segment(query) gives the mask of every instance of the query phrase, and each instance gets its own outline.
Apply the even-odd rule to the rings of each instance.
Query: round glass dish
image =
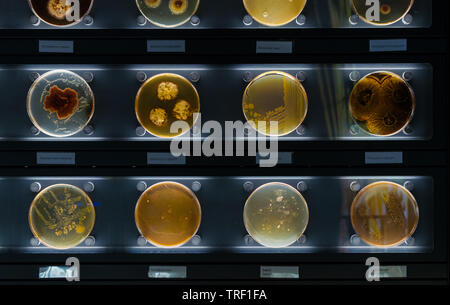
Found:
[[[200,0],[136,0],[137,6],[143,16],[151,23],[160,27],[170,28],[180,26],[188,22],[193,15],[197,12],[200,2]]]
[[[366,5],[367,0],[352,0],[353,9],[360,18],[367,23],[378,26],[385,26],[393,24],[401,20],[411,9],[414,3],[414,0],[380,0],[380,17],[379,21],[375,20],[369,20],[366,15],[370,6]]]
[[[289,246],[298,240],[303,234],[309,222],[309,212],[307,204],[303,196],[294,188],[286,184],[274,182],[266,184],[255,190],[246,201],[243,214],[244,224],[247,231],[254,240],[265,247],[274,248],[281,248]]]
[[[271,71],[259,75],[250,82],[245,90],[243,97],[243,111],[246,119],[256,130],[265,135],[276,136],[284,136],[289,134],[296,130],[303,122],[306,117],[308,109],[308,99],[307,94],[302,84],[293,76],[287,73],[276,71]],[[271,122],[278,122],[278,130],[270,130]]]
[[[35,126],[42,132],[47,135],[54,137],[68,137],[76,134],[85,128],[93,117],[95,104],[94,95],[90,87],[86,81],[78,75],[72,72],[64,70],[53,70],[42,75],[32,85],[28,93],[27,102],[27,111],[30,119]]]
[[[181,246],[190,240],[198,231],[201,221],[201,207],[199,201],[193,192],[185,186],[181,184],[173,182],[162,182],[154,185],[149,188],[142,194],[137,203],[135,211],[135,219],[137,227],[142,236],[155,246],[165,248],[172,248]]]
[[[355,231],[363,241],[372,246],[379,247],[392,247],[401,244],[411,236],[415,231],[417,227],[419,219],[419,210],[418,205],[413,195],[404,187],[392,182],[379,182],[368,185],[360,191],[354,199],[351,208],[351,221]]]
[[[36,16],[42,21],[47,24],[57,27],[65,27],[72,26],[79,23],[85,16],[89,14],[93,6],[94,0],[79,0],[80,5],[79,8],[79,14],[74,12],[77,8],[71,5],[67,5],[65,0],[28,0],[31,9]]]
[[[415,108],[415,95],[410,85],[399,76],[390,72],[381,71],[372,73],[364,77],[356,83],[351,93],[349,101],[350,112],[354,120],[362,130],[371,135],[378,136],[392,136],[402,131],[410,122],[413,116]]]
[[[259,23],[264,25],[273,27],[286,25],[296,19],[298,15],[302,12],[306,4],[307,0],[280,0],[276,1],[272,0],[243,0],[245,8],[250,16]]]
[[[80,244],[91,234],[95,221],[95,210],[92,201],[86,193],[77,187],[66,184],[57,184],[46,188],[39,193],[32,202],[29,212],[29,222],[30,228],[33,234],[40,242],[48,247],[60,250],[70,249]]]
[[[138,121],[149,133],[157,137],[164,138],[173,138],[185,134],[192,128],[195,123],[195,114],[200,112],[200,99],[196,88],[185,78],[177,74],[166,73],[156,75],[150,78],[142,85],[137,94],[135,104],[135,110]],[[171,132],[171,125],[176,122],[184,122],[185,127],[175,132]]]

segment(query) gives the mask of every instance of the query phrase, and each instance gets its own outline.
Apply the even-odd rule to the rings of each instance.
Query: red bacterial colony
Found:
[[[78,96],[77,92],[69,88],[62,90],[56,85],[50,88],[50,93],[46,96],[43,104],[46,111],[57,114],[58,119],[62,120],[71,117],[77,108],[79,103]]]
[[[388,14],[391,12],[391,6],[386,4],[385,4],[381,6],[381,11],[382,13],[387,15]]]

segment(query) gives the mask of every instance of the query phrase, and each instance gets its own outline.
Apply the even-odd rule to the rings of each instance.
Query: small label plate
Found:
[[[299,267],[295,266],[261,266],[260,271],[260,277],[262,278],[279,279],[299,279],[300,275],[299,274]]]
[[[176,157],[174,156],[170,153],[149,153],[151,152],[147,153],[147,164],[150,165],[186,165],[186,157],[184,156]]]
[[[150,266],[149,269],[148,276],[149,278],[158,279],[183,279],[187,278],[187,267],[185,266]]]
[[[37,152],[37,165],[75,165],[76,163],[76,154],[73,152]]]
[[[293,42],[291,41],[257,41],[256,46],[256,53],[259,54],[289,54],[293,53]]]
[[[390,52],[407,51],[407,39],[389,39],[385,40],[370,40],[370,52]]]
[[[368,164],[403,164],[403,153],[401,152],[366,152],[365,155],[365,163]]]
[[[152,53],[185,53],[186,51],[186,45],[185,40],[148,40],[147,43],[147,52]]]
[[[380,266],[380,278],[407,278],[407,266]]]
[[[39,53],[74,53],[74,43],[73,41],[65,40],[39,40]]]

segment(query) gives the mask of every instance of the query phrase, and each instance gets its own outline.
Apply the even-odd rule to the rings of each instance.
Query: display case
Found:
[[[307,176],[291,176],[293,170],[286,170],[288,176],[207,176],[208,169],[199,171],[200,176],[140,176],[143,170],[74,170],[76,176],[33,176],[1,177],[1,195],[11,198],[2,215],[2,248],[1,260],[4,265],[2,269],[27,265],[25,273],[13,275],[28,281],[37,280],[39,268],[50,263],[63,267],[65,258],[74,256],[81,259],[88,279],[105,280],[123,280],[124,276],[131,280],[142,280],[146,277],[149,266],[164,264],[184,267],[198,279],[207,279],[210,271],[201,264],[211,265],[220,270],[222,263],[247,264],[248,274],[230,271],[227,275],[239,279],[254,279],[254,271],[270,262],[275,265],[296,266],[306,273],[302,280],[306,281],[315,278],[328,279],[327,275],[320,271],[315,275],[309,273],[319,264],[332,264],[346,266],[350,270],[338,269],[331,276],[358,279],[358,262],[364,257],[375,256],[407,270],[417,278],[441,277],[442,273],[434,268],[424,271],[413,262],[419,257],[422,264],[432,265],[445,257],[445,248],[442,243],[447,237],[444,231],[436,230],[446,219],[444,214],[439,215],[435,212],[447,210],[444,200],[446,189],[443,179],[446,174],[443,170],[395,169],[386,170],[336,169],[325,170],[302,170]],[[140,234],[136,224],[136,205],[142,193],[156,185],[169,182],[179,184],[189,189],[198,199],[201,209],[201,220],[199,228],[185,244],[175,247],[155,246]],[[40,239],[45,235],[35,235],[31,229],[30,208],[38,196],[50,187],[63,184],[79,188],[92,200],[95,211],[95,223],[91,232],[79,245],[69,249],[57,249],[41,244]],[[249,236],[250,229],[245,224],[245,209],[250,199],[262,186],[275,185],[275,189],[284,185],[301,194],[307,204],[308,218],[306,229],[288,247],[272,247],[261,245],[258,233]],[[411,195],[417,207],[418,214],[408,211],[406,218],[414,228],[407,231],[387,231],[399,244],[391,246],[368,244],[363,238],[374,238],[378,235],[357,235],[359,216],[352,215],[351,211],[358,197],[370,187],[382,183],[387,185],[386,190]],[[138,263],[129,275],[115,263],[119,261]],[[109,176],[109,172],[136,172],[139,176]],[[103,176],[77,176],[82,172],[101,172]],[[99,264],[106,264],[114,271],[93,273],[101,269]],[[285,225],[293,229],[297,223],[287,216]],[[55,192],[60,204],[68,197],[62,197]],[[2,272],[2,281],[8,275]],[[55,168],[50,175],[60,171]],[[308,174],[320,172],[320,176]],[[381,240],[388,240],[389,236],[384,236]],[[288,195],[284,200],[293,200]],[[283,201],[284,208],[290,206]],[[258,170],[248,170],[252,174]],[[163,171],[155,170],[158,175]],[[404,203],[407,197],[401,197]]]
[[[173,285],[185,288],[189,285],[271,285],[290,288],[305,284],[380,284],[367,275],[372,259],[379,261],[381,284],[448,284],[448,71],[448,20],[445,12],[449,3],[423,0],[374,1],[374,8],[359,0],[283,0],[284,5],[264,0],[202,1],[146,0],[126,1],[82,0],[63,5],[59,0],[0,1],[0,211],[0,284],[119,284]]]
[[[111,3],[106,0],[97,0],[93,1],[81,1],[86,7],[80,15],[81,22],[69,25],[75,29],[155,29],[167,27],[185,29],[247,29],[283,27],[287,29],[338,28],[365,28],[376,27],[377,24],[367,22],[366,16],[356,9],[359,1],[355,1],[357,6],[353,5],[352,1],[343,0],[333,1],[322,0],[310,1],[297,1],[293,4],[286,3],[287,8],[279,13],[274,12],[279,8],[271,4],[262,3],[260,8],[258,2],[234,0],[220,3],[209,1],[188,1],[188,8],[176,22],[170,22],[171,15],[168,9],[164,10],[163,6],[170,6],[169,1],[162,1],[158,9],[162,11],[153,14],[167,15],[166,22],[152,19],[151,8],[146,6],[144,1],[118,1]],[[50,29],[68,26],[52,22],[48,13],[31,8],[28,1],[3,1],[1,9],[2,15],[0,26],[6,29]],[[390,28],[430,28],[433,23],[432,12],[433,1],[419,0],[412,1],[408,0],[394,8],[390,13],[382,12],[382,16],[387,16],[388,21],[382,20],[379,25],[386,26]],[[267,14],[273,13],[274,17],[270,16],[264,16],[264,4]],[[290,9],[289,5],[295,6]]]
[[[45,253],[106,253],[116,250],[124,253],[139,254],[164,253],[172,254],[183,253],[189,254],[218,252],[218,250],[234,253],[315,253],[319,252],[338,253],[432,253],[434,248],[432,215],[435,209],[433,177],[392,176],[382,177],[356,176],[354,177],[145,177],[118,177],[114,178],[102,177],[31,177],[2,179],[4,187],[13,198],[8,218],[16,224],[18,229],[9,236],[4,235],[3,245],[8,247],[13,252],[36,254]],[[405,185],[411,189],[420,211],[420,217],[412,236],[407,236],[404,242],[395,247],[383,248],[372,246],[358,239],[352,226],[350,216],[351,206],[355,196],[362,188],[379,181]],[[200,202],[202,218],[198,232],[185,244],[179,247],[162,248],[143,241],[135,222],[135,210],[140,194],[138,188],[169,182],[176,182],[196,191],[196,196]],[[68,184],[82,189],[89,195],[95,208],[96,219],[93,231],[80,245],[67,250],[60,250],[43,245],[31,232],[28,214],[31,204],[36,196],[51,185]],[[296,189],[301,189],[307,203],[309,214],[305,233],[291,245],[286,247],[267,247],[256,242],[247,232],[244,226],[243,216],[244,206],[250,194],[260,187],[269,183],[286,184]],[[224,192],[231,194],[219,200],[210,195]],[[113,219],[120,227],[110,223],[109,219]],[[321,192],[326,185],[327,193]],[[228,226],[227,230],[220,229]],[[95,236],[95,243],[91,246]]]
[[[142,83],[153,76],[165,73],[177,74],[186,78],[195,86],[199,94],[201,119],[205,122],[211,120],[223,122],[222,127],[226,121],[245,121],[242,102],[245,88],[255,77],[269,71],[284,72],[302,81],[308,101],[308,108],[303,123],[285,136],[279,136],[279,141],[424,141],[433,139],[433,105],[429,103],[433,99],[433,67],[429,64],[325,64],[237,65],[133,65],[127,66],[95,65],[53,65],[41,66],[29,65],[17,67],[6,66],[1,69],[3,97],[7,111],[2,112],[1,138],[7,141],[99,141],[107,140],[120,141],[165,141],[169,139],[149,134],[137,134],[136,130],[140,125],[136,118],[134,100]],[[69,137],[56,138],[35,130],[32,123],[24,124],[27,119],[27,95],[34,79],[47,72],[62,69],[69,70],[88,80],[92,89],[96,104],[94,116],[88,123],[92,127],[87,130],[83,128]],[[402,77],[410,84],[415,97],[415,106],[408,124],[401,124],[394,135],[378,136],[366,131],[355,123],[350,110],[349,102],[352,89],[361,78],[378,71],[387,71]],[[21,120],[10,122],[3,118],[10,117],[12,113],[21,114]],[[50,89],[42,86],[36,94],[39,96]],[[66,78],[62,75],[54,78]],[[50,83],[54,80],[43,80]]]

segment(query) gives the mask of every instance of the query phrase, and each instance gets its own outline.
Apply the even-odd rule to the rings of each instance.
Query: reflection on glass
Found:
[[[74,25],[80,22],[90,11],[92,7],[94,0],[79,0],[79,15],[77,12],[77,7],[71,1],[61,0],[28,0],[30,6],[34,14],[41,20],[46,23],[50,25],[61,27]]]
[[[135,218],[137,227],[141,234],[151,243],[156,246],[169,248],[181,246],[190,240],[196,233],[200,225],[201,219],[201,209],[199,201],[193,192],[183,185],[173,182],[162,182],[152,186],[144,192],[138,201],[135,212]]]
[[[29,212],[29,222],[31,230],[36,238],[43,244],[49,247],[60,250],[73,248],[78,245],[86,239],[92,231],[95,220],[95,210],[92,201],[85,192],[75,186],[63,184],[58,184],[49,187],[40,192],[35,198],[31,205]]]
[[[413,234],[418,224],[419,216],[419,211],[417,203],[412,194],[405,188],[397,184],[389,182],[377,182],[366,187],[358,193],[353,202],[351,208],[351,219],[353,227],[360,238],[370,245],[378,247],[391,247],[401,244]]]
[[[370,16],[374,16],[370,10],[375,5],[372,3],[368,5],[366,0],[352,0],[353,6],[355,11],[361,18],[361,19],[370,24],[377,25],[381,26],[388,25],[395,23],[403,18],[410,10],[415,0],[380,0],[380,8],[379,14],[380,18],[379,21],[368,20],[367,15],[369,9]],[[374,0],[369,2],[375,2]]]
[[[295,19],[303,10],[306,4],[307,0],[276,0],[278,1],[270,0],[243,0],[244,5],[248,13],[258,22],[264,25],[269,26],[281,26],[289,23]]]
[[[303,122],[306,116],[308,108],[308,100],[306,92],[303,86],[296,78],[289,74],[277,71],[272,71],[261,74],[251,81],[244,92],[243,101],[243,110],[247,121],[256,127],[258,131],[266,135],[277,136],[284,136],[296,130]],[[270,130],[270,122],[278,122],[278,131]]]
[[[155,136],[165,138],[172,138],[186,133],[194,124],[194,114],[200,112],[200,101],[198,93],[195,87],[186,79],[180,75],[167,73],[154,76],[146,81],[139,90],[136,98],[135,109],[138,120],[143,127],[150,133]],[[174,133],[170,131],[172,123],[179,121],[187,123],[185,128]]]
[[[78,133],[85,128],[93,116],[94,110],[94,96],[92,90],[85,80],[78,75],[72,72],[63,70],[54,70],[42,75],[34,82],[29,91],[27,101],[27,109],[29,117],[35,126],[42,132],[50,136],[57,137],[67,137]]]
[[[269,183],[260,187],[252,193],[245,204],[243,216],[246,229],[250,236],[257,242],[266,247],[277,248],[287,247],[297,241],[303,234],[307,226],[309,219],[309,213],[307,203],[301,194],[295,189],[287,184],[279,183]]]
[[[355,121],[362,129],[370,134],[378,136],[389,136],[397,134],[407,126],[412,118],[415,106],[415,99],[413,91],[409,84],[396,74],[389,72],[376,72],[368,75],[361,79],[354,87],[350,97],[350,111]]]
[[[136,0],[137,5],[142,15],[146,17],[151,23],[161,27],[174,27],[179,26],[187,22],[196,12],[199,6],[200,0]]]

